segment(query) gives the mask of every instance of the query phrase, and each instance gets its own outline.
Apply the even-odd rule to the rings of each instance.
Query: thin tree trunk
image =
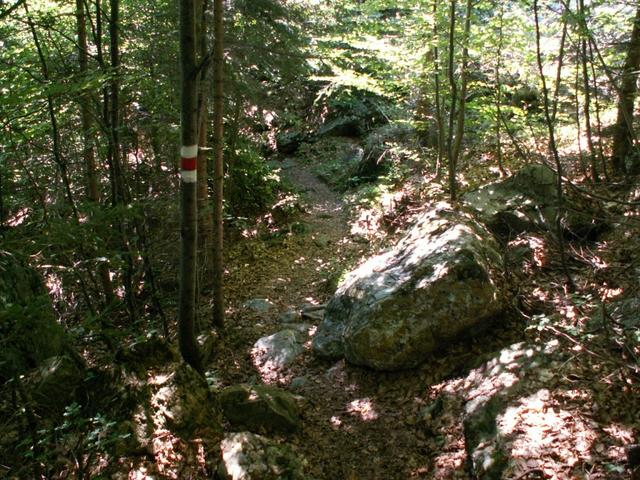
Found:
[[[582,70],[582,74],[584,97],[584,106],[585,128],[587,140],[588,155],[591,172],[591,177],[594,182],[599,182],[599,177],[593,141],[590,112],[591,104],[590,87],[587,60],[587,42],[585,36],[582,35],[580,46],[580,54]],[[584,0],[578,0],[579,13],[586,25]]]
[[[119,37],[120,26],[119,23],[119,0],[110,0],[110,19],[109,24],[110,46],[111,73],[109,107],[110,139],[110,144],[111,168],[113,169],[112,178],[113,204],[127,203],[129,199],[124,186],[124,181],[122,171],[122,164],[120,140],[120,102],[119,98],[120,92],[120,60]]]
[[[467,75],[468,60],[469,56],[468,46],[470,34],[470,30],[472,10],[472,0],[467,0],[466,6],[465,23],[463,37],[463,45],[461,67],[460,76],[461,80],[460,95],[460,105],[458,110],[457,119],[455,141],[453,152],[453,159],[454,169],[456,172],[462,147],[465,125],[466,97],[468,80]]]
[[[457,102],[457,86],[454,73],[455,36],[456,0],[450,0],[450,7],[449,44],[448,68],[448,72],[451,94],[451,105],[449,115],[448,136],[447,141],[449,180],[450,198],[452,202],[456,200],[457,188],[456,173],[456,166],[454,158],[454,151],[453,138],[454,132],[455,110]]]
[[[113,198],[112,202],[114,206],[120,204],[128,204],[131,199],[124,177],[122,169],[122,156],[120,140],[120,131],[121,127],[120,112],[120,41],[119,37],[120,27],[120,0],[110,0],[110,19],[109,23],[111,75],[109,102],[110,141],[109,146]],[[134,265],[131,247],[124,222],[119,221],[118,226],[125,263],[123,271],[123,279],[125,299],[131,320],[135,321],[137,313],[134,291]]]
[[[209,115],[208,108],[209,91],[211,84],[209,77],[210,68],[206,65],[200,72],[198,89],[199,93],[198,106],[199,129],[197,169],[197,197],[199,245],[199,257],[205,268],[204,278],[210,278],[213,272],[213,256],[214,234],[213,218],[208,193],[208,178],[207,139]],[[207,53],[207,23],[206,14],[209,4],[207,0],[198,0],[197,9],[200,13],[197,20],[198,40],[198,57],[202,63]]]
[[[501,131],[501,119],[502,85],[500,77],[501,73],[502,52],[504,39],[504,6],[501,2],[500,6],[499,21],[499,33],[496,64],[495,69],[496,95],[495,94],[496,104],[496,123],[495,127],[496,139],[496,144],[497,164],[502,177],[507,176],[503,163]]]
[[[91,99],[89,93],[83,90],[79,98],[83,138],[83,156],[85,167],[87,183],[87,198],[92,202],[98,204],[100,200],[93,143],[91,139]],[[79,66],[80,74],[83,80],[86,79],[88,71],[88,54],[85,6],[84,0],[76,0],[76,11],[78,46]],[[109,270],[107,265],[101,262],[98,267],[98,273],[102,286],[102,290],[107,304],[113,303],[115,296]]]
[[[438,131],[437,144],[438,149],[436,167],[436,176],[440,178],[445,148],[445,130],[441,94],[440,67],[439,50],[438,46],[439,38],[437,12],[438,0],[434,0],[433,5],[433,40],[434,44],[433,51],[434,75],[435,105],[436,103],[436,122]]]
[[[559,96],[561,81],[561,74],[563,66],[564,56],[566,41],[568,30],[568,24],[566,16],[563,21],[563,26],[560,45],[558,59],[558,63],[556,75],[556,79],[553,99],[552,108],[552,120],[555,124],[557,112],[559,101]],[[571,2],[569,1],[566,8],[568,8]]]
[[[582,145],[582,132],[581,123],[579,91],[580,81],[580,65],[576,63],[574,90],[575,90],[575,116],[577,132],[577,139],[578,151],[580,170],[584,178],[588,178],[588,175],[585,163]]]
[[[224,35],[223,0],[214,0],[214,54],[213,58],[214,66],[214,117],[213,121],[214,147],[214,205],[213,209],[214,225],[213,276],[213,324],[222,328],[224,324],[224,309],[223,276],[224,271],[223,260],[223,179],[224,175],[223,146],[224,139],[223,132],[223,110],[224,104],[223,85],[224,49],[223,43]]]
[[[633,128],[633,114],[637,88],[638,69],[640,68],[640,5],[638,5],[631,36],[623,69],[618,102],[618,113],[615,127],[612,150],[612,166],[615,174],[620,175],[626,171],[625,161],[632,149],[635,136]]]
[[[61,150],[61,143],[55,110],[54,101],[51,94],[47,92],[47,107],[51,123],[54,161],[58,167],[63,182],[65,193],[75,219],[79,220],[79,214],[73,198],[66,160],[63,156]],[[40,61],[43,78],[48,87],[50,80],[48,65],[44,56],[34,23],[29,13],[27,1],[23,5],[27,18],[27,22],[32,35],[37,52]]]
[[[594,102],[596,118],[596,130],[598,137],[598,155],[606,182],[610,180],[606,161],[604,155],[603,139],[602,126],[600,112],[600,104],[598,90],[598,81],[595,68],[592,45],[588,42],[589,52],[589,59],[592,75],[594,98]]]
[[[557,210],[555,220],[555,227],[561,258],[561,264],[569,287],[573,288],[573,280],[569,272],[567,265],[565,246],[561,223],[565,208],[564,204],[563,185],[563,169],[560,160],[555,138],[555,131],[551,116],[549,105],[549,97],[546,80],[543,67],[541,49],[541,39],[538,6],[538,0],[534,0],[533,3],[536,40],[536,56],[538,67],[543,89],[544,112],[549,134],[549,148],[553,156],[556,168],[557,178],[556,190],[557,198]]]
[[[197,110],[196,32],[194,0],[180,0],[180,51],[181,73],[181,174],[180,190],[181,206],[181,232],[180,277],[178,332],[180,350],[184,360],[199,372],[203,374],[203,366],[196,339],[195,331],[197,252],[197,162],[198,140],[197,123],[198,119]]]

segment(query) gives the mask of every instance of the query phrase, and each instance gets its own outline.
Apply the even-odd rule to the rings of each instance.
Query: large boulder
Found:
[[[343,356],[350,362],[382,370],[393,370],[413,367],[423,362],[428,354],[452,341],[486,327],[503,309],[498,273],[500,262],[496,244],[489,233],[468,215],[454,211],[446,204],[439,204],[436,208],[421,215],[413,228],[393,249],[370,259],[349,274],[327,306],[324,318],[313,339],[312,347],[319,356],[335,358]]]
[[[475,217],[498,237],[507,241],[516,237],[521,233],[548,230],[554,231],[556,218],[558,212],[557,175],[552,169],[544,165],[528,165],[507,179],[486,185],[462,196],[462,202]],[[586,205],[584,201],[568,197],[565,192],[564,197],[565,206],[561,220],[563,235],[577,239],[592,239],[607,229],[607,225],[601,220],[595,218],[603,215],[594,215],[593,210],[599,210],[599,206],[594,203]]]
[[[222,460],[218,470],[218,476],[225,480],[302,480],[306,478],[303,472],[304,461],[298,457],[290,446],[281,444],[262,436],[246,432],[226,434],[220,445]]]
[[[259,431],[292,432],[298,429],[300,422],[300,410],[294,397],[281,389],[264,385],[236,385],[225,388],[219,395],[219,400],[224,416],[235,426],[242,426],[252,431]]]
[[[45,359],[59,355],[64,351],[65,337],[63,329],[56,321],[55,314],[41,276],[23,260],[8,252],[0,251],[0,381],[25,372],[40,365]]]
[[[512,238],[523,232],[528,232],[553,228],[557,206],[557,177],[555,171],[544,165],[530,165],[523,168],[507,179],[487,185],[475,191],[469,192],[462,197],[463,204],[475,215],[477,219],[491,230],[495,234],[503,238]]]

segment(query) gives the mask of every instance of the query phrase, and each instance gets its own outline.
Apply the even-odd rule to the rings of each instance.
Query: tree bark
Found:
[[[87,196],[90,201],[98,203],[100,199],[97,177],[93,143],[91,139],[91,99],[89,93],[83,89],[79,98],[83,140],[83,157],[87,182]],[[76,15],[79,69],[80,77],[85,81],[88,71],[88,48],[87,43],[86,18],[84,0],[76,0]]]
[[[199,249],[198,254],[205,269],[204,278],[210,278],[213,271],[213,256],[214,234],[213,218],[208,193],[208,176],[207,139],[209,115],[208,108],[209,91],[211,84],[209,76],[210,68],[206,66],[200,70],[198,90],[198,114],[199,130],[198,141],[197,178],[198,238]],[[198,16],[197,20],[198,42],[198,61],[203,62],[207,54],[207,21],[206,14],[209,4],[208,0],[198,0],[197,5]]]
[[[457,115],[455,142],[453,150],[453,156],[452,160],[454,165],[454,170],[456,172],[462,146],[465,124],[466,96],[468,79],[467,78],[467,72],[469,53],[468,46],[470,34],[470,30],[472,10],[472,0],[467,0],[466,6],[465,23],[463,37],[463,45],[461,66],[460,73],[460,104]]]
[[[634,140],[633,119],[634,104],[637,91],[637,78],[640,65],[640,4],[637,9],[630,40],[628,45],[626,58],[621,77],[618,105],[618,111],[613,140],[612,166],[615,174],[620,175],[626,171],[625,160],[632,149]]]
[[[214,204],[213,208],[214,226],[213,273],[213,287],[214,291],[213,306],[213,324],[221,328],[224,326],[223,259],[223,179],[224,175],[223,152],[223,110],[224,104],[223,85],[224,49],[223,43],[224,35],[223,0],[214,0],[214,54],[213,58],[214,66],[214,117],[213,121],[214,147]]]
[[[590,111],[591,105],[591,96],[587,58],[587,39],[583,32],[580,44],[580,54],[582,70],[582,75],[584,98],[584,108],[585,128],[587,140],[588,155],[592,180],[597,183],[600,180],[598,172],[594,145],[593,140]],[[579,13],[586,27],[585,9],[584,6],[584,0],[578,0]]]
[[[456,0],[450,0],[450,7],[449,44],[448,69],[448,75],[451,93],[451,105],[449,114],[449,118],[447,142],[449,185],[450,193],[450,198],[452,202],[456,200],[457,193],[456,168],[456,164],[454,160],[454,149],[453,140],[454,130],[455,112],[457,100],[457,86],[454,73],[455,37],[455,30]]]
[[[56,116],[53,96],[47,92],[47,107],[51,124],[51,134],[53,142],[53,154],[54,160],[60,172],[66,196],[75,219],[78,220],[79,216],[72,193],[68,172],[67,160],[62,156],[60,135]],[[35,44],[41,67],[42,76],[47,86],[50,81],[49,68],[41,46],[35,25],[29,13],[27,1],[23,5],[27,18],[27,22]]]
[[[180,189],[181,209],[181,243],[178,333],[180,350],[184,360],[199,372],[204,372],[195,334],[197,248],[197,161],[198,139],[196,44],[195,5],[193,0],[180,0],[180,52],[181,74],[181,175]]]
[[[440,177],[444,155],[445,145],[445,133],[441,95],[440,64],[438,43],[439,39],[437,12],[438,0],[434,0],[433,5],[433,40],[434,44],[433,51],[434,75],[435,105],[436,109],[437,141],[437,149],[436,176]]]
[[[495,96],[496,108],[496,123],[495,127],[497,164],[502,177],[508,176],[503,164],[503,162],[501,131],[501,120],[502,114],[501,110],[502,94],[502,85],[500,77],[501,73],[502,54],[504,39],[504,6],[501,2],[500,7],[497,55],[495,70],[495,74],[496,92]]]
[[[563,170],[558,151],[555,136],[555,130],[551,115],[549,103],[549,96],[546,79],[543,67],[541,49],[541,40],[539,16],[538,5],[538,0],[534,0],[533,3],[535,28],[536,42],[536,55],[537,63],[542,85],[543,95],[544,114],[548,129],[549,137],[549,149],[553,156],[556,168],[557,180],[556,188],[557,200],[557,208],[555,222],[555,227],[561,259],[562,266],[569,288],[574,288],[573,280],[569,272],[567,265],[565,248],[561,222],[565,211],[563,189]]]

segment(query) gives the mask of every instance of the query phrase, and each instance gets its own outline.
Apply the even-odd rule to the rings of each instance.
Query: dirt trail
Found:
[[[256,240],[251,247],[259,252],[248,262],[230,269],[231,298],[239,300],[232,308],[230,323],[233,327],[226,344],[229,349],[222,357],[233,359],[219,366],[226,384],[249,381],[264,381],[276,384],[306,399],[301,431],[288,440],[307,458],[309,474],[316,479],[348,479],[467,478],[461,466],[464,456],[459,444],[461,433],[452,427],[448,438],[428,432],[418,420],[418,412],[434,397],[434,391],[428,387],[442,378],[442,362],[436,359],[420,370],[395,373],[376,372],[339,362],[317,360],[308,349],[297,362],[276,377],[261,375],[252,363],[250,352],[255,340],[283,329],[277,318],[287,309],[309,303],[324,303],[329,299],[336,285],[329,280],[355,264],[373,249],[370,245],[353,242],[350,236],[349,216],[340,197],[314,174],[310,165],[293,158],[282,161],[281,174],[304,193],[306,212],[302,219],[309,229],[303,234],[291,235],[277,243],[267,245]],[[274,306],[267,311],[257,312],[242,307],[243,302],[252,298],[267,298]],[[455,446],[440,458],[440,475],[434,476],[433,465],[437,443]]]

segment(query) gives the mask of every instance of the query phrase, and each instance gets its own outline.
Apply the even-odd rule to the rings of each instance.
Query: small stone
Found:
[[[283,368],[293,363],[304,350],[304,344],[306,340],[306,336],[299,330],[303,330],[305,323],[299,326],[280,331],[272,335],[260,338],[254,345],[252,353],[254,359],[254,363],[257,367],[278,370]]]
[[[353,242],[362,244],[366,244],[370,243],[370,242],[369,238],[364,235],[360,234],[354,234],[350,236]]]
[[[257,313],[265,313],[271,309],[274,305],[270,300],[263,298],[256,298],[245,301],[242,306],[247,309],[255,311]]]
[[[288,310],[284,312],[279,316],[278,321],[280,323],[296,323],[300,321],[302,317],[299,310],[292,309],[288,309]]]

